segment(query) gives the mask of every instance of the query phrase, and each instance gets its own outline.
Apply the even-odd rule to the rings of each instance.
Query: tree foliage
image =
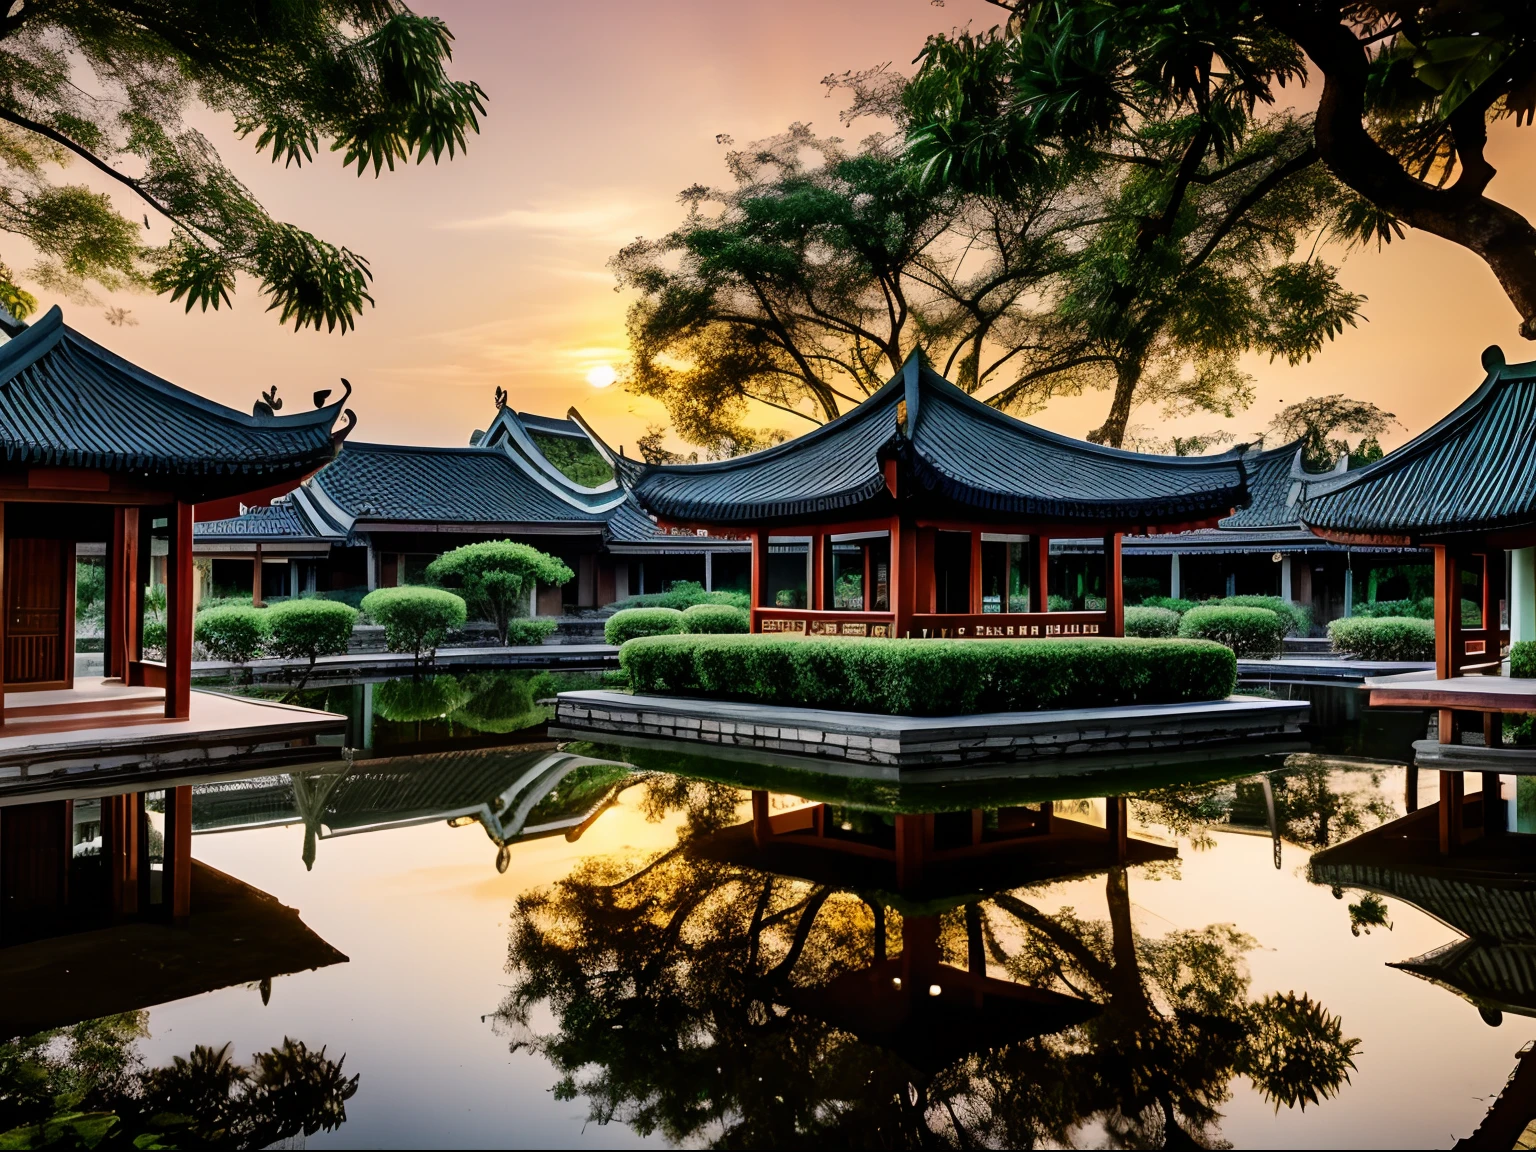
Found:
[[[200,1045],[165,1066],[147,1068],[135,1045],[148,1034],[146,1012],[139,1011],[92,1021],[12,1041],[0,1047],[0,1146],[11,1148],[53,1147],[113,1149],[154,1148],[260,1148],[338,1128],[346,1121],[346,1103],[356,1092],[360,1077],[343,1073],[344,1058],[334,1061],[300,1041],[285,1038],[281,1046],[254,1055],[249,1066],[233,1061],[229,1044],[216,1049]]]
[[[462,627],[467,618],[466,602],[462,597],[439,588],[401,586],[374,590],[364,598],[361,605],[363,612],[383,626],[388,650],[396,652],[411,652],[414,666],[418,671],[424,656],[430,660],[451,629]]]
[[[0,265],[0,301],[20,320],[37,306],[20,281],[77,299],[90,299],[89,282],[110,290],[144,287],[202,309],[230,304],[238,273],[253,275],[282,323],[347,331],[371,299],[369,263],[362,256],[274,218],[223,164],[209,140],[183,120],[190,108],[231,116],[237,133],[287,167],[313,162],[327,148],[360,173],[458,153],[485,110],[480,86],[448,77],[452,37],[442,20],[415,15],[398,0],[326,0],[303,4],[199,4],[181,0],[148,4],[95,0],[82,4],[15,4],[0,22],[0,228],[27,239],[40,259],[20,277]],[[79,184],[58,183],[57,171],[78,158],[121,185],[126,204]]]
[[[1054,298],[1057,342],[1044,350],[1046,368],[1005,399],[1033,408],[1060,394],[1105,387],[1113,393],[1107,418],[1089,439],[1120,446],[1136,404],[1155,401],[1170,417],[1201,409],[1231,415],[1252,401],[1252,381],[1237,365],[1237,356],[1253,350],[1299,364],[1356,321],[1363,299],[1339,286],[1336,269],[1301,247],[1306,237],[1332,226],[1342,205],[1339,191],[1319,162],[1310,119],[1283,112],[1260,114],[1277,86],[1300,76],[1301,54],[1279,36],[1244,36],[1213,4],[1159,5],[1102,0],[1059,0],[1027,6],[1001,28],[930,37],[905,98],[908,154],[929,184],[975,195],[1016,197],[1065,164],[1080,172],[1075,187],[1092,205],[1091,225]]]
[[[1283,444],[1302,439],[1303,463],[1310,472],[1330,471],[1340,457],[1348,457],[1352,468],[1367,463],[1383,455],[1378,439],[1396,422],[1394,415],[1367,401],[1354,400],[1340,394],[1314,397],[1285,407],[1271,422],[1270,429]],[[1347,436],[1358,436],[1357,446],[1352,449]]]
[[[1290,0],[1203,0],[1169,5],[1138,0],[1056,0],[1046,3],[992,1],[1012,13],[1000,36],[979,38],[979,49],[1024,65],[1016,71],[993,68],[973,83],[956,76],[949,90],[953,111],[923,128],[921,144],[934,171],[945,179],[1007,183],[1026,178],[1054,138],[1105,131],[1149,99],[1173,101],[1208,118],[1218,133],[1233,109],[1273,103],[1277,87],[1320,73],[1322,89],[1312,130],[1313,154],[1347,190],[1333,223],[1337,234],[1356,243],[1389,243],[1408,227],[1420,228],[1470,250],[1485,261],[1521,317],[1520,335],[1536,339],[1536,230],[1522,214],[1487,194],[1496,171],[1486,156],[1489,126],[1505,119],[1524,126],[1536,120],[1536,12],[1517,0],[1469,0],[1459,2],[1301,4]],[[1213,78],[1235,97],[1235,102],[1211,101]]]
[[[527,614],[530,596],[537,583],[561,587],[574,578],[574,573],[564,562],[528,545],[503,540],[480,542],[453,549],[436,558],[427,566],[426,575],[433,584],[453,589],[462,595],[467,606],[476,616],[494,623],[500,643],[506,644],[512,619]]]

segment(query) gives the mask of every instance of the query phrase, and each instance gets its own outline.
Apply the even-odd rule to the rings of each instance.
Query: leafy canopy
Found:
[[[1285,407],[1271,422],[1271,431],[1283,442],[1302,440],[1303,463],[1310,472],[1330,471],[1339,457],[1348,456],[1352,467],[1360,466],[1383,455],[1378,438],[1396,422],[1393,412],[1387,412],[1370,402],[1350,399],[1340,393],[1322,397],[1314,397]],[[1357,447],[1351,448],[1347,435],[1360,436]]]
[[[183,119],[195,107],[232,117],[236,132],[288,167],[315,161],[324,146],[362,173],[459,152],[484,111],[484,93],[477,84],[449,78],[452,36],[441,19],[417,16],[397,0],[320,0],[207,4],[176,0],[148,4],[92,0],[83,4],[23,3],[0,19],[0,228],[28,240],[39,260],[19,277],[0,264],[0,300],[19,320],[35,309],[36,299],[19,280],[79,300],[91,300],[88,282],[108,289],[147,288],[205,310],[230,304],[238,273],[254,276],[282,324],[347,331],[371,299],[369,262],[358,254],[273,218],[221,161],[210,141]],[[127,203],[79,184],[58,183],[58,170],[79,158],[123,187]],[[152,225],[149,211],[169,225]]]
[[[501,643],[506,644],[511,620],[527,613],[530,595],[537,583],[561,587],[575,577],[573,571],[562,561],[528,545],[502,540],[465,545],[443,554],[429,564],[426,571],[427,579],[436,585],[453,589],[462,594],[469,611],[494,623]]]

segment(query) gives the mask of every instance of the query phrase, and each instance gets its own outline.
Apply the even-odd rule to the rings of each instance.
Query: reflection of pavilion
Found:
[[[258,984],[265,1001],[275,977],[348,961],[302,922],[297,911],[233,877],[194,861],[190,869],[190,889],[198,911],[180,928],[134,920],[83,932],[30,941],[0,950],[0,1040],[155,1005],[241,984]]]
[[[193,832],[205,833],[300,822],[305,826],[304,859],[312,866],[317,840],[445,820],[455,826],[479,823],[499,849],[498,869],[506,868],[510,843],[562,833],[573,841],[605,810],[634,775],[630,765],[557,751],[552,743],[354,761],[345,772],[271,777],[259,780],[199,787],[193,793]]]
[[[1055,1032],[1092,1018],[1100,1009],[1090,1000],[988,976],[981,900],[1006,889],[1082,877],[1136,863],[1176,859],[1176,849],[1129,838],[1125,798],[1106,800],[1106,828],[1054,814],[1052,802],[1030,807],[882,816],[821,803],[774,815],[766,790],[752,791],[752,821],[703,836],[689,846],[693,854],[823,886],[857,892],[875,912],[872,962],[818,987],[788,987],[780,994],[789,1005],[897,1054],[914,1067],[933,1072],[964,1055]],[[944,962],[940,939],[942,910],[964,907],[967,942],[966,967]],[[887,955],[886,909],[893,905],[902,910],[901,951],[894,957]],[[806,913],[813,919],[818,899]]]
[[[1337,887],[1359,889],[1404,900],[1455,929],[1464,938],[1394,966],[1453,991],[1475,1005],[1489,1024],[1500,1024],[1504,1011],[1536,1017],[1536,862],[1526,836],[1495,832],[1462,843],[1449,855],[1441,850],[1441,806],[1436,803],[1313,856],[1310,867],[1312,881]],[[1475,795],[1459,802],[1467,825],[1482,824],[1482,797]]]

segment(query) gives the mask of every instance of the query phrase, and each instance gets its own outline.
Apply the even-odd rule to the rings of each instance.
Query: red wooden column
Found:
[[[914,611],[920,614],[932,614],[936,609],[935,557],[937,533],[933,528],[915,529],[915,568]]]
[[[893,638],[909,638],[912,630],[912,617],[917,608],[919,581],[918,575],[919,563],[918,532],[914,524],[893,518],[891,522],[891,586],[889,592],[894,617],[892,633]]]
[[[982,576],[982,558],[981,535],[980,531],[971,531],[970,536],[971,567],[970,578],[969,611],[974,614],[982,614],[984,605],[984,590]]]
[[[262,593],[263,560],[261,543],[256,543],[253,564],[252,593],[253,607],[259,608],[263,606]]]
[[[1439,826],[1439,849],[1442,854],[1449,854],[1462,844],[1464,818],[1464,777],[1462,773],[1441,771],[1440,775]]]
[[[134,915],[139,911],[139,857],[140,793],[128,793],[102,799],[103,851],[107,861],[111,915],[115,921]]]
[[[1031,610],[1040,613],[1048,611],[1049,543],[1049,538],[1043,534],[1037,534],[1031,538],[1031,554],[1034,562],[1031,577]]]
[[[826,566],[828,537],[824,532],[812,529],[809,547],[811,552],[810,577],[806,606],[811,609],[822,610],[827,608],[825,600]]]
[[[167,565],[167,622],[165,714],[167,718],[186,719],[190,717],[190,670],[193,636],[193,563],[192,542],[193,504],[179,501],[170,508]]]
[[[0,728],[4,727],[5,719],[4,679],[6,662],[5,654],[8,649],[6,634],[6,628],[9,613],[5,605],[4,589],[5,585],[5,566],[4,559],[7,548],[5,528],[5,504],[0,502]]]
[[[1446,545],[1433,545],[1435,586],[1436,677],[1442,679],[1452,678],[1460,675],[1460,650],[1462,643],[1460,617],[1460,558]]]
[[[1128,856],[1128,809],[1126,796],[1106,797],[1106,828],[1112,859],[1118,863],[1125,863]]]
[[[761,631],[759,613],[767,581],[768,539],[767,531],[755,530],[750,533],[752,544],[751,569],[751,631],[756,632]]]
[[[192,790],[190,785],[166,789],[165,838],[164,856],[166,904],[171,918],[175,924],[186,924],[190,913],[192,807]]]
[[[755,789],[751,794],[752,825],[754,845],[758,848],[764,847],[773,836],[769,799],[767,790]]]
[[[1122,563],[1122,535],[1118,533],[1104,535],[1106,609],[1109,614],[1109,634],[1118,637],[1124,634],[1123,570]]]
[[[124,626],[124,599],[122,592],[125,582],[125,527],[124,523],[125,509],[114,508],[111,533],[107,546],[105,570],[106,581],[105,610],[104,675],[109,678],[120,677],[126,681],[126,665],[123,658],[125,645],[122,641]]]

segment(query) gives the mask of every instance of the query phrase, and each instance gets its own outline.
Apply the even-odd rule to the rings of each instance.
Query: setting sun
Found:
[[[609,364],[604,363],[593,367],[586,375],[586,381],[595,388],[604,389],[615,383],[617,378],[616,370]]]

